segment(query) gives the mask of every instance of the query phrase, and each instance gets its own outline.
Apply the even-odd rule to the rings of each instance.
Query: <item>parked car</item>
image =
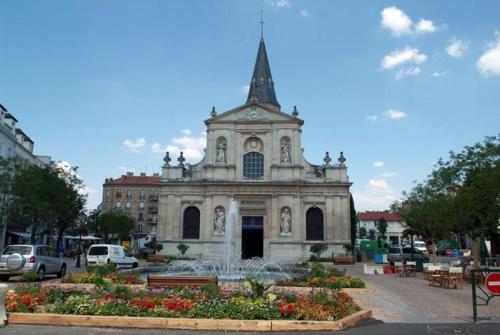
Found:
[[[129,250],[120,245],[104,244],[93,244],[89,249],[87,253],[87,265],[91,266],[109,264],[113,263],[118,268],[135,268],[138,266],[138,262],[136,258],[132,256]]]
[[[11,277],[21,275],[28,272],[33,272],[37,274],[38,280],[43,280],[46,274],[56,274],[58,278],[65,277],[67,266],[63,258],[58,255],[52,248],[46,245],[27,245],[9,245],[4,249],[0,258],[0,280],[6,281]]]
[[[397,261],[405,262],[409,260],[420,260],[424,263],[429,262],[429,257],[423,254],[423,252],[413,247],[413,254],[412,252],[412,248],[410,247],[403,246],[403,248],[391,248],[387,257],[389,262],[392,264]]]
[[[428,255],[429,253],[427,249],[426,244],[424,241],[414,241],[414,247],[419,250],[425,255]]]

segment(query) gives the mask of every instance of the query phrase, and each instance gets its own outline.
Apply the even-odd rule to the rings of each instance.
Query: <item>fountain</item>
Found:
[[[220,281],[241,281],[247,278],[254,278],[262,281],[269,282],[284,278],[288,278],[291,276],[284,271],[281,266],[275,263],[268,262],[260,258],[256,258],[240,260],[236,260],[234,249],[235,245],[234,240],[235,227],[239,218],[239,207],[237,202],[234,198],[230,204],[228,213],[225,224],[224,249],[224,259],[216,260],[175,261],[166,267],[165,271],[157,274],[164,275],[185,275],[208,276],[217,276]]]

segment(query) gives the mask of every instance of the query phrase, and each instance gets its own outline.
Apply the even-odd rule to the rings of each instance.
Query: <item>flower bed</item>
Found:
[[[359,278],[354,278],[348,275],[346,276],[344,271],[337,270],[335,268],[329,271],[325,271],[323,265],[319,263],[313,263],[308,274],[297,276],[290,279],[283,279],[276,282],[276,286],[310,287],[327,288],[331,289],[354,288],[365,288],[365,283]]]
[[[336,292],[330,294],[322,293],[313,293],[302,295],[288,295],[266,294],[259,296],[247,291],[239,292],[224,296],[218,291],[217,287],[207,287],[197,290],[190,289],[176,290],[151,290],[133,293],[126,286],[117,285],[108,290],[95,290],[91,292],[87,292],[71,290],[64,291],[55,287],[35,286],[23,286],[7,293],[6,300],[6,308],[9,313],[21,312],[26,313],[53,313],[57,314],[150,317],[180,318],[217,319],[250,320],[309,320],[332,321],[338,320],[360,311],[359,307],[346,293]]]
[[[133,285],[142,284],[145,282],[141,279],[140,279],[138,274],[134,273],[123,273],[115,272],[104,275],[100,275],[93,272],[86,272],[77,274],[71,273],[67,274],[61,281],[61,283],[82,284],[98,284],[102,283],[102,280],[107,281],[114,284],[122,284]]]

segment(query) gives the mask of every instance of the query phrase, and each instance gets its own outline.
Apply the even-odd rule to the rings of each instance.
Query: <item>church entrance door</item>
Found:
[[[249,259],[255,257],[263,257],[263,216],[242,216],[242,252],[241,259]]]

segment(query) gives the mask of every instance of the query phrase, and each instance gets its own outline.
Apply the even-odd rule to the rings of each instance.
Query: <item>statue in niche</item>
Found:
[[[291,234],[291,220],[290,211],[288,207],[284,207],[281,212],[280,221],[280,231],[281,235],[286,236],[290,236]]]
[[[219,163],[225,163],[226,161],[226,146],[224,142],[222,140],[217,146],[216,162]]]
[[[214,235],[224,235],[225,229],[225,217],[224,208],[219,206],[215,209],[214,220]]]
[[[288,142],[286,141],[284,141],[281,145],[280,149],[281,151],[281,162],[289,163],[291,162],[290,151],[290,146]]]

